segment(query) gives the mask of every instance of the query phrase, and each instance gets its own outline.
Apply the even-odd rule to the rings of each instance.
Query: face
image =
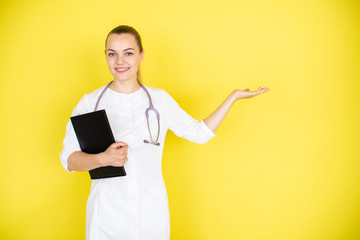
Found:
[[[142,62],[144,57],[144,52],[139,53],[139,48],[135,38],[132,34],[124,33],[122,34],[110,34],[107,40],[105,52],[106,54],[106,58],[109,69],[114,78],[115,81],[130,81],[137,82],[137,73],[139,66],[140,62]]]

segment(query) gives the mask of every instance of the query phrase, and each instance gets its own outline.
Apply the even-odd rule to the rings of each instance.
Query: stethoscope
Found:
[[[147,121],[147,125],[151,141],[145,140],[144,139],[144,143],[152,144],[156,146],[160,146],[160,144],[158,141],[160,133],[160,116],[158,112],[153,106],[152,100],[150,95],[146,88],[145,89],[144,85],[139,82],[138,82],[141,87],[146,93],[148,97],[149,101],[149,107],[146,109],[145,114]],[[149,111],[153,111],[155,113],[158,123],[158,131],[157,136],[155,142],[153,139],[151,132],[149,121]],[[108,84],[107,84],[103,91],[101,93],[97,100],[94,111],[96,111],[100,102],[100,101],[104,94],[107,90],[113,81],[112,81]]]

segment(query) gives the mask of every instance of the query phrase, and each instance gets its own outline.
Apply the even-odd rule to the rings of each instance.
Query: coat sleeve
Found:
[[[71,154],[77,151],[81,151],[77,138],[72,125],[71,121],[70,120],[67,122],[65,136],[63,142],[63,148],[60,154],[60,158],[62,165],[64,169],[70,172],[74,172],[68,169],[68,159]],[[71,115],[72,116],[74,116],[88,112],[87,96],[86,93],[83,97],[75,107]]]
[[[174,134],[187,140],[200,144],[204,144],[214,137],[215,133],[210,130],[204,122],[203,120],[199,121],[193,118],[181,108],[177,102],[166,92],[164,90],[165,106],[165,112],[167,124],[169,129],[174,132]]]

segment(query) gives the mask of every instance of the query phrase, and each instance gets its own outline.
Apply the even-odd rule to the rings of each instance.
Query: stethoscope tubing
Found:
[[[149,133],[150,139],[150,141],[146,140],[144,140],[144,143],[152,144],[156,146],[159,146],[160,144],[158,141],[160,133],[160,115],[159,113],[153,106],[152,100],[150,95],[144,85],[139,82],[138,82],[141,87],[145,92],[147,95],[149,102],[149,107],[146,109],[145,114],[147,121],[147,125]],[[156,139],[154,140],[152,136],[149,121],[149,112],[152,111],[155,113],[157,121],[158,121],[158,131]],[[107,84],[99,96],[95,105],[94,111],[97,111],[99,104],[103,96],[110,86],[113,81],[111,81],[111,82]]]

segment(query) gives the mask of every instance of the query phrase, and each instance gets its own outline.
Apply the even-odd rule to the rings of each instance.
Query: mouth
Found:
[[[128,67],[126,68],[115,68],[115,71],[119,73],[123,73],[129,70],[131,68]]]

